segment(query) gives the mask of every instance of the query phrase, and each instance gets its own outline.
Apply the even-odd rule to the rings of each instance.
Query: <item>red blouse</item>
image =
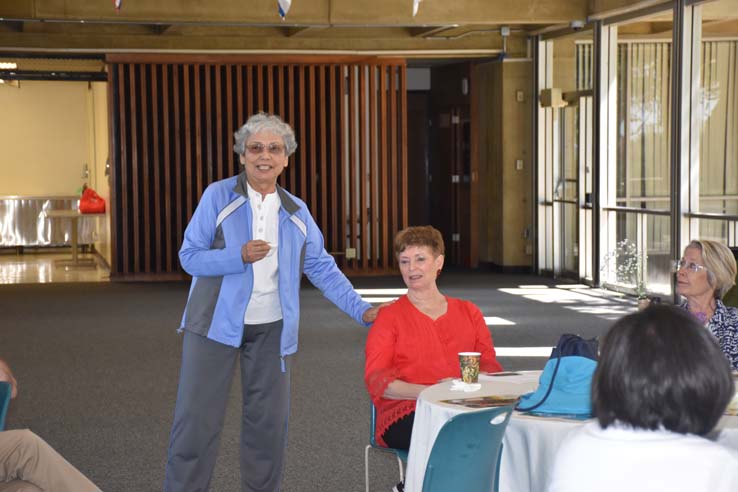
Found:
[[[381,437],[392,424],[415,410],[416,401],[386,399],[382,397],[388,385],[397,379],[410,383],[432,385],[445,378],[461,376],[457,352],[472,351],[481,352],[480,371],[497,372],[503,369],[496,359],[492,339],[481,312],[473,303],[459,299],[447,297],[447,312],[434,321],[415,307],[406,296],[402,296],[394,303],[381,309],[368,335],[366,346],[365,383],[377,411],[375,438],[380,445],[386,446]]]

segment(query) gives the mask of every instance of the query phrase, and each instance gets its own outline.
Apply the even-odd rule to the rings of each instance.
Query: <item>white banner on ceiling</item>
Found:
[[[284,19],[286,16],[291,6],[291,1],[293,0],[277,0],[278,6],[279,15]]]

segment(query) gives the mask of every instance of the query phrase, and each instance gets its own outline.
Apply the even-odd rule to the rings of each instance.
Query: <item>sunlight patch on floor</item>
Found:
[[[562,307],[581,313],[594,315],[609,320],[615,320],[627,314],[634,312],[636,306],[635,301],[622,294],[601,289],[591,288],[581,284],[566,284],[552,287],[537,285],[521,285],[517,288],[501,288],[499,291],[509,294],[523,297],[537,302],[562,305]]]
[[[380,304],[382,303],[394,301],[398,299],[398,297],[370,297],[362,296],[362,300],[371,304]]]
[[[354,290],[361,296],[363,301],[373,304],[379,304],[394,301],[398,299],[398,297],[407,293],[407,288],[362,288]]]
[[[398,296],[403,295],[407,293],[407,288],[360,288],[355,290],[359,295],[376,296]]]
[[[553,347],[495,347],[496,357],[549,357]]]

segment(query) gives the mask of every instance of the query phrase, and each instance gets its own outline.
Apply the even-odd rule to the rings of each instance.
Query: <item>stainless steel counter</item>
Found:
[[[78,210],[79,197],[75,196],[5,196],[0,198],[0,247],[35,246],[60,246],[72,244],[70,221],[47,220],[46,212],[50,210]],[[95,241],[97,217],[84,217],[79,220],[78,244],[91,244]]]

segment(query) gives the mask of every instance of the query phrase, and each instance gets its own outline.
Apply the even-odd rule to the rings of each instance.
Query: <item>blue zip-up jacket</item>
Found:
[[[193,277],[180,329],[206,336],[212,340],[235,347],[241,346],[244,324],[244,316],[252,291],[254,278],[251,264],[242,262],[241,247],[252,238],[252,211],[248,201],[246,176],[243,172],[237,176],[215,182],[206,188],[186,230],[179,257],[184,270]],[[328,299],[363,326],[362,315],[371,305],[362,300],[349,281],[338,268],[333,257],[325,251],[322,234],[304,202],[277,185],[281,206],[279,213],[278,284],[283,320],[280,355],[284,357],[296,352],[298,339],[300,282],[303,271],[314,285],[319,288]]]

